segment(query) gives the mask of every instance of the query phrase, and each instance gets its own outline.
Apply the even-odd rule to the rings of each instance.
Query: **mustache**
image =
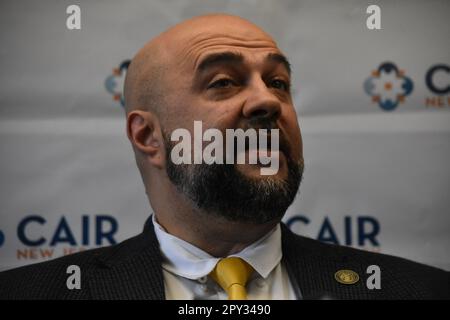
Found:
[[[279,135],[279,150],[284,153],[287,157],[291,158],[291,149],[289,141],[288,141],[284,132],[278,125],[274,119],[265,117],[256,117],[250,119],[236,129],[241,129],[245,131],[249,129],[259,130],[262,129],[266,129],[268,134],[267,135],[267,148],[271,148],[271,137],[270,130],[274,129],[278,129]],[[248,141],[246,141],[246,149],[248,149]],[[259,134],[258,136],[258,146],[259,144]]]

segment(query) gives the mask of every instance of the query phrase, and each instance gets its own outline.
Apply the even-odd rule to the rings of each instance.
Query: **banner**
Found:
[[[375,1],[381,10],[381,30],[371,30],[366,26],[368,2],[360,1],[175,1],[114,1],[77,1],[81,11],[81,29],[68,30],[66,9],[72,1],[3,1],[0,7],[2,72],[0,76],[0,149],[1,155],[0,270],[43,261],[90,248],[115,244],[140,232],[151,211],[125,130],[122,89],[129,61],[143,44],[175,23],[200,14],[222,12],[238,15],[255,23],[272,35],[292,64],[294,85],[293,93],[304,144],[305,173],[298,197],[283,219],[293,231],[322,241],[400,256],[450,270],[450,199],[447,194],[450,189],[450,44],[449,1]]]

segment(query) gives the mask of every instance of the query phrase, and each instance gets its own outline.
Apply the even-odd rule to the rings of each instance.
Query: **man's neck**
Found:
[[[225,218],[215,214],[202,212],[193,208],[189,200],[182,196],[175,199],[165,202],[154,199],[151,199],[153,209],[154,209],[156,221],[169,233],[199,248],[215,257],[225,257],[239,252],[271,231],[280,221],[273,221],[263,224],[256,224],[230,221]],[[166,193],[172,196],[175,193]]]

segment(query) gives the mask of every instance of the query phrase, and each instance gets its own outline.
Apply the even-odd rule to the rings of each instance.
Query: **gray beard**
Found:
[[[290,155],[285,153],[288,167],[288,177],[284,180],[269,176],[258,178],[247,177],[238,170],[234,164],[204,164],[176,165],[171,161],[170,154],[174,146],[167,137],[165,141],[166,151],[166,172],[171,182],[176,186],[177,190],[185,195],[194,204],[196,208],[208,214],[222,217],[230,221],[258,224],[262,224],[270,221],[281,220],[287,209],[291,205],[295,198],[302,180],[303,170],[302,164],[292,161]]]

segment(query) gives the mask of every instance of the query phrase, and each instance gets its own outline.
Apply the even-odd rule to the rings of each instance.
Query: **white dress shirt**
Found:
[[[159,242],[163,260],[162,264],[166,299],[171,300],[227,300],[227,293],[208,276],[220,258],[213,257],[204,251],[189,243],[166,232],[163,227],[159,225],[153,214],[152,218],[156,235]],[[248,300],[292,300],[297,298],[284,265],[281,261],[282,256],[281,241],[281,229],[279,224],[266,235],[241,251],[230,256],[240,257],[252,266],[255,270],[246,287]]]

